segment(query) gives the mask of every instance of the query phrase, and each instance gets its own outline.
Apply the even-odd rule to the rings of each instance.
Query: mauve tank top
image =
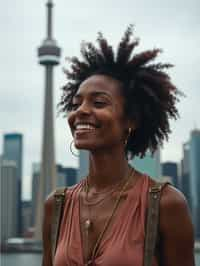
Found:
[[[95,259],[95,266],[143,266],[145,231],[145,217],[148,199],[148,191],[150,180],[147,175],[143,175],[137,180],[136,184],[127,191],[127,196],[124,202],[118,207],[115,222],[112,227],[108,228],[100,244],[97,255]],[[83,181],[71,189],[68,189],[67,194],[67,198],[64,209],[63,218],[61,223],[60,234],[54,262],[56,266],[84,266],[81,238],[79,211],[79,193],[83,185]],[[154,256],[152,266],[158,266],[158,262]]]

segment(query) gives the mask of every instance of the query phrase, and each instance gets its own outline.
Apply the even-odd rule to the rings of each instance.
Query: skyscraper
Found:
[[[192,211],[192,216],[193,222],[195,226],[195,237],[200,240],[200,165],[199,161],[200,155],[200,130],[195,129],[191,132],[190,136],[190,140],[186,143],[184,144],[183,149],[182,169],[181,180],[181,188],[187,199],[189,203],[190,207]]]
[[[183,158],[181,162],[181,173],[180,188],[181,190],[185,196],[188,202],[189,206],[192,212],[192,195],[191,190],[190,173],[190,146],[189,142],[183,144]]]
[[[17,226],[17,231],[18,237],[21,233],[22,211],[21,207],[22,193],[22,163],[23,143],[23,138],[22,134],[15,133],[11,133],[9,134],[5,134],[3,140],[3,159],[15,162],[16,166],[16,172],[17,192],[17,196],[16,207],[18,211]]]
[[[54,149],[54,134],[53,111],[53,70],[54,66],[59,64],[60,53],[61,51],[56,42],[53,38],[52,20],[53,10],[53,4],[51,0],[48,0],[47,5],[47,35],[41,46],[38,48],[39,63],[45,67],[45,97],[44,110],[43,131],[42,154],[42,162],[39,183],[39,193],[37,201],[36,229],[35,233],[35,237],[37,240],[41,240],[41,235],[43,211],[43,202],[46,197],[51,191],[55,189],[56,185],[56,171]]]
[[[38,190],[39,185],[40,171],[40,164],[38,163],[33,163],[32,166],[32,187],[31,200],[32,216],[32,222],[31,224],[34,228],[36,221],[36,212],[37,206]]]
[[[76,168],[68,167],[64,167],[61,165],[57,165],[57,170],[58,180],[57,185],[58,187],[67,186],[67,187],[72,186],[77,183],[77,170]]]
[[[32,202],[30,201],[22,201],[22,215],[23,221],[22,225],[23,225],[22,227],[23,237],[26,236],[27,236],[28,232],[30,229],[32,225]]]
[[[16,204],[18,199],[17,172],[17,167],[15,162],[1,159],[0,162],[0,208],[1,212],[0,231],[0,241],[1,243],[8,239],[9,238],[18,236],[18,211],[17,204]]]
[[[178,172],[177,163],[173,162],[164,162],[166,163],[162,163],[162,174],[163,176],[167,176],[171,177],[173,185],[178,188],[179,187],[178,176]]]
[[[73,186],[77,181],[77,170],[76,168],[68,167],[66,168],[64,169],[66,169],[67,181],[67,186]]]
[[[191,190],[193,198],[193,213],[195,222],[196,236],[199,240],[200,238],[200,130],[195,129],[191,132],[190,139],[190,174],[191,186]]]

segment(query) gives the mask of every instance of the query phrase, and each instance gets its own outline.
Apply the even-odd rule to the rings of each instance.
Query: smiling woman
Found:
[[[50,233],[52,225],[54,200],[52,195],[48,198],[45,204],[44,225],[43,230],[44,246],[43,265],[68,266],[74,265],[123,266],[178,266],[194,266],[193,247],[193,229],[186,202],[182,194],[169,185],[159,185],[148,176],[137,171],[128,164],[128,158],[138,155],[143,157],[148,149],[153,153],[170,132],[169,118],[177,119],[178,113],[175,105],[180,93],[172,83],[164,69],[170,67],[170,64],[152,63],[161,50],[155,49],[131,56],[139,40],[131,38],[133,31],[131,25],[125,32],[115,56],[112,48],[100,33],[98,37],[99,49],[90,43],[84,43],[81,50],[84,60],[80,61],[76,56],[71,59],[71,71],[66,71],[68,82],[63,88],[63,93],[59,108],[67,115],[76,148],[89,150],[90,162],[88,172],[88,176],[79,183],[65,192],[66,199],[64,205],[55,255],[51,255],[51,244]],[[162,192],[161,197],[154,194],[153,201],[158,202],[159,209],[153,209],[150,204],[149,191],[153,193],[158,190]],[[155,218],[149,223],[150,214],[158,214],[159,210],[158,222]],[[158,238],[154,232],[158,232]],[[153,251],[151,256],[149,250]],[[154,250],[154,240],[156,245]]]
[[[123,99],[120,93],[120,82],[115,80],[108,76],[102,75],[93,75],[82,83],[73,99],[72,105],[72,109],[68,116],[68,121],[74,138],[75,146],[79,149],[85,149],[98,153],[105,148],[110,151],[114,148],[118,149],[118,145],[123,147],[125,138],[126,138],[123,127],[125,120],[123,109],[124,109]]]

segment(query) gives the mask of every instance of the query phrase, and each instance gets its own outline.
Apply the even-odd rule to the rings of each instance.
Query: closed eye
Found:
[[[95,101],[94,104],[95,107],[99,108],[104,107],[107,103],[103,101]]]
[[[102,108],[106,106],[108,104],[104,101],[94,101],[93,104],[94,107],[97,108]],[[72,101],[71,106],[71,111],[74,111],[78,109],[81,104],[82,103],[73,103]]]

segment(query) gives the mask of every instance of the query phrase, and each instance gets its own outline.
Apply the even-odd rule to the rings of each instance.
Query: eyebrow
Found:
[[[95,92],[91,92],[91,94],[90,94],[92,97],[99,96],[103,95],[108,97],[111,98],[111,94],[110,96],[108,93],[100,91],[93,91]],[[81,98],[82,96],[82,94],[80,93],[78,93],[74,95],[74,98]]]

